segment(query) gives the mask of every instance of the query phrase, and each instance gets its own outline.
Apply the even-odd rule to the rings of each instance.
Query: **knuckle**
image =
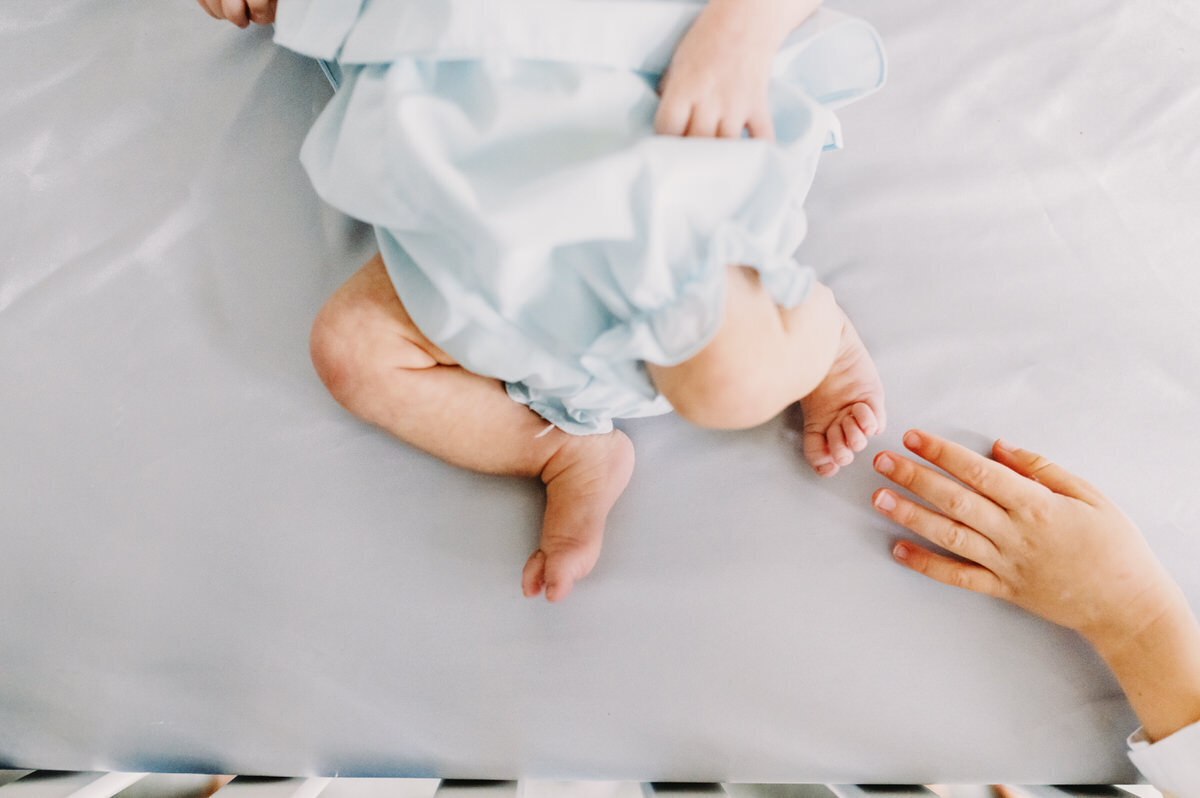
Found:
[[[952,586],[968,590],[972,590],[974,585],[971,572],[963,568],[956,568],[950,575],[949,582]]]
[[[961,518],[969,512],[971,507],[971,503],[970,498],[967,494],[959,492],[949,498],[945,505],[948,512],[953,516]]]
[[[1044,456],[1039,454],[1033,454],[1028,466],[1029,473],[1032,478],[1037,479],[1038,475],[1053,467],[1053,462]]]
[[[1050,504],[1045,497],[1040,497],[1029,502],[1024,508],[1024,513],[1025,517],[1036,525],[1044,525],[1050,522],[1053,513]]]
[[[977,487],[987,483],[988,472],[983,463],[977,461],[973,461],[965,468],[964,473],[965,481],[972,485]]]
[[[947,527],[943,533],[943,543],[948,550],[959,552],[963,547],[966,541],[966,537],[961,526],[951,523]]]

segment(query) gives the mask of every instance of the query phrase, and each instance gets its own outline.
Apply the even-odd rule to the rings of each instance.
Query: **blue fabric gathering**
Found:
[[[697,353],[715,335],[722,318],[726,265],[752,266],[777,304],[791,308],[805,298],[815,274],[793,258],[807,228],[802,207],[822,151],[842,146],[835,109],[882,86],[885,64],[878,36],[863,22],[823,8],[790,37],[775,58],[769,95],[777,141],[655,136],[656,86],[676,44],[703,4],[666,0],[295,0],[279,6],[276,39],[281,45],[329,62],[339,86],[305,141],[301,158],[318,193],[334,207],[375,226],[383,260],[399,297],[420,330],[467,370],[504,381],[510,396],[574,435],[607,432],[615,419],[668,413],[671,407],[655,389],[643,364],[675,365]]]

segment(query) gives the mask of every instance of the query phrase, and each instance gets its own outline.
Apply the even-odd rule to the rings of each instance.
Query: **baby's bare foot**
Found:
[[[629,481],[634,465],[633,443],[619,430],[607,434],[571,437],[548,462],[541,476],[546,487],[546,506],[540,543],[525,565],[522,576],[522,590],[526,597],[537,596],[544,588],[547,601],[556,602],[567,596],[576,581],[590,573],[599,556],[607,514]]]
[[[875,366],[853,326],[843,312],[844,326],[833,365],[818,387],[800,401],[803,418],[803,453],[811,466],[819,476],[831,476],[854,460],[854,453],[866,448],[868,437],[883,432],[886,421],[883,388]]]

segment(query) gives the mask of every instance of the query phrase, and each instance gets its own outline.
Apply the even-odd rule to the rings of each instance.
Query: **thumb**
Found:
[[[1020,474],[1045,486],[1056,493],[1093,504],[1103,500],[1103,496],[1094,486],[1040,454],[1032,451],[1015,447],[1000,438],[993,444],[993,458]]]

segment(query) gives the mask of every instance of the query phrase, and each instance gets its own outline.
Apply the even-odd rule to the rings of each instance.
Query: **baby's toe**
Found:
[[[882,432],[883,427],[882,418],[876,414],[870,405],[865,402],[856,402],[850,409],[850,414],[865,436],[871,436]]]
[[[581,560],[584,552],[577,550],[573,550],[547,557],[544,572],[545,593],[547,601],[556,602],[566,597],[571,591],[577,576],[582,576],[587,570]]]
[[[523,568],[522,577],[522,593],[526,598],[537,596],[542,590],[545,585],[544,578],[546,559],[544,552],[540,548],[532,554]]]
[[[803,451],[805,458],[813,469],[819,476],[826,477],[831,476],[836,473],[839,467],[834,461],[829,451],[825,434],[813,431],[805,431],[803,438]]]
[[[859,452],[866,448],[868,442],[866,433],[860,426],[855,417],[851,414],[847,414],[840,420],[840,425],[846,444],[852,452]]]
[[[826,437],[830,453],[835,463],[840,466],[845,466],[852,462],[854,458],[853,452],[847,443],[842,424],[835,422],[827,430]]]

